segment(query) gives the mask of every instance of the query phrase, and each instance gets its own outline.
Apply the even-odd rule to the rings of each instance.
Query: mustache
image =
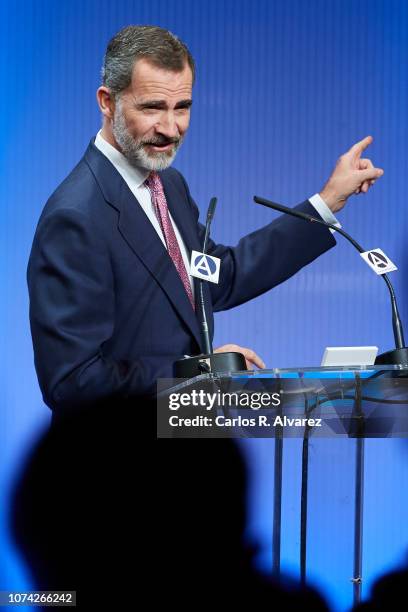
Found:
[[[148,140],[144,140],[141,144],[146,145],[151,145],[164,146],[170,144],[179,144],[181,139],[179,137],[171,138],[161,137],[157,136],[159,137],[152,138]]]

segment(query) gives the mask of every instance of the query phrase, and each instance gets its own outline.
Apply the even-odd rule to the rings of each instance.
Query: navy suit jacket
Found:
[[[52,408],[86,404],[109,398],[125,399],[154,393],[157,377],[172,377],[172,363],[185,354],[197,354],[202,351],[198,321],[173,263],[152,225],[125,182],[111,163],[91,142],[84,157],[49,199],[41,215],[35,235],[28,268],[28,282],[30,298],[30,318],[36,368],[44,400]],[[210,242],[208,252],[222,260],[219,284],[205,283],[205,301],[211,336],[213,332],[213,312],[229,309],[261,294],[283,281],[335,244],[335,240],[325,227],[285,216],[245,237],[233,248]],[[198,221],[199,213],[184,179],[177,170],[170,168],[160,173],[170,211],[189,251],[202,249],[204,229]],[[308,201],[298,208],[312,214],[318,214]]]

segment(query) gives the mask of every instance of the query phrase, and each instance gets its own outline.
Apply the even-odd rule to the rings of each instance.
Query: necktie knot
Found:
[[[155,194],[161,192],[162,188],[161,180],[160,177],[156,171],[152,171],[149,175],[145,182],[146,186],[150,189],[149,190]]]

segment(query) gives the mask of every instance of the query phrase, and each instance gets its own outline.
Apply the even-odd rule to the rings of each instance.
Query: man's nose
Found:
[[[174,113],[169,112],[167,113],[163,113],[158,124],[157,123],[156,130],[169,138],[174,138],[180,136],[179,130]]]

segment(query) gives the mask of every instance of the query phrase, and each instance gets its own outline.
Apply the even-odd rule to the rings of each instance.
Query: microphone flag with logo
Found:
[[[380,248],[376,248],[371,250],[360,253],[361,256],[366,262],[377,274],[382,275],[392,271],[398,270],[396,266]]]
[[[190,272],[191,276],[214,283],[218,284],[219,278],[221,260],[219,258],[208,255],[204,253],[192,250],[190,265]]]

